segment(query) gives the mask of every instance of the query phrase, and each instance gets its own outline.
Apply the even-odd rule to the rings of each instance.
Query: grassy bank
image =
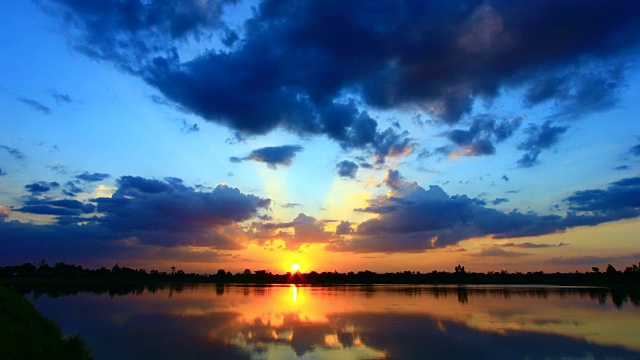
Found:
[[[0,286],[0,359],[90,359],[85,343],[77,336],[67,339],[63,335],[55,323],[43,317],[30,302],[15,292]]]

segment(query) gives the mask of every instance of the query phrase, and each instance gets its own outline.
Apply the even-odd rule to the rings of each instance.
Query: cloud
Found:
[[[506,119],[498,122],[494,117],[478,117],[473,120],[468,130],[463,130],[457,129],[445,133],[446,137],[458,147],[450,151],[457,154],[467,156],[491,155],[495,154],[495,148],[494,143],[499,143],[511,137],[516,130],[521,126],[522,118],[518,117],[511,119]]]
[[[488,3],[469,1],[450,3],[384,0],[369,4],[345,2],[304,2],[267,0],[260,3],[238,32],[220,19],[225,7],[236,1],[126,2],[111,0],[91,5],[75,1],[51,0],[40,3],[47,13],[61,21],[73,46],[88,56],[110,63],[155,87],[167,99],[195,114],[247,135],[264,134],[278,128],[299,134],[326,135],[345,148],[369,149],[382,154],[410,149],[406,146],[407,135],[392,132],[399,137],[394,150],[388,146],[391,137],[367,114],[366,109],[417,109],[446,124],[454,124],[471,112],[474,101],[494,99],[506,91],[526,88],[524,101],[532,106],[552,99],[563,105],[563,111],[576,116],[608,107],[615,103],[616,91],[624,82],[624,65],[611,70],[609,64],[625,63],[623,59],[638,43],[640,9],[632,1],[608,2],[587,1],[577,8],[564,1],[546,1],[529,4],[509,1]],[[180,50],[185,47],[204,50],[186,58]],[[484,141],[476,151],[489,152],[489,144]]]
[[[605,217],[622,218],[634,217],[640,215],[640,177],[627,178],[611,183],[607,189],[585,190],[578,191],[564,200],[572,211],[587,212]]]
[[[565,231],[566,229],[579,226],[592,226],[605,222],[638,217],[640,213],[640,178],[623,179],[613,183],[607,190],[588,190],[576,192],[564,201],[569,205],[569,210],[564,217],[556,215],[539,215],[533,212],[522,213],[515,210],[507,213],[486,207],[485,202],[462,195],[448,195],[441,187],[432,185],[427,189],[420,187],[416,182],[405,182],[397,171],[389,170],[385,182],[389,188],[388,193],[370,200],[367,207],[355,210],[378,215],[357,225],[350,239],[341,238],[331,242],[326,249],[332,251],[371,252],[417,252],[454,245],[463,240],[488,236],[497,239],[502,239],[537,236]]]
[[[198,132],[200,131],[200,127],[196,124],[198,123],[189,124],[185,121],[187,120],[182,119],[182,125],[181,132],[185,134],[193,133]]]
[[[7,174],[1,167],[0,170],[0,176],[6,176]]]
[[[33,109],[46,115],[49,115],[52,111],[50,108],[37,101],[33,99],[21,97],[18,97],[17,100],[27,105]]]
[[[587,68],[582,71],[573,70],[566,73],[543,77],[533,82],[525,92],[524,101],[529,107],[552,99],[559,108],[556,116],[574,118],[593,112],[598,112],[610,109],[617,103],[617,90],[624,84],[623,75],[625,65],[621,63],[613,67],[594,70]]]
[[[636,156],[640,156],[640,144],[633,146],[629,151],[632,155]]]
[[[505,176],[507,175],[502,175],[502,177],[500,179],[505,181],[506,182],[510,181],[509,177]]]
[[[610,263],[614,261],[621,260],[632,260],[637,261],[640,257],[640,253],[630,254],[632,255],[618,256],[610,256],[606,257],[596,256],[579,256],[557,257],[551,258],[544,262],[548,264],[561,265],[594,265]]]
[[[256,223],[252,224],[252,228],[250,234],[254,239],[258,240],[259,244],[264,245],[267,240],[281,239],[285,242],[287,249],[297,249],[306,244],[321,243],[326,243],[335,237],[333,234],[324,230],[325,222],[300,212],[293,221],[286,223]],[[293,233],[284,232],[280,229],[291,229]]]
[[[15,211],[26,213],[45,215],[64,216],[78,216],[82,214],[89,214],[94,212],[96,208],[95,204],[81,202],[76,200],[67,199],[55,200],[47,200],[33,199],[25,202],[25,206],[21,208],[15,209]]]
[[[266,163],[269,168],[276,169],[278,165],[290,166],[293,158],[295,157],[297,153],[303,150],[303,147],[298,145],[285,145],[283,146],[267,147],[254,150],[246,157],[242,158],[234,157],[229,158],[231,162],[238,163],[245,160],[249,160]]]
[[[56,92],[55,91],[52,95],[52,96],[56,102],[70,104],[74,102],[70,95],[62,93]]]
[[[0,223],[0,231],[3,235],[0,250],[6,256],[19,254],[43,257],[69,257],[71,253],[77,259],[101,257],[116,253],[123,257],[139,251],[141,255],[158,252],[162,248],[198,248],[202,251],[216,249],[239,249],[247,238],[239,223],[260,216],[259,211],[270,208],[270,200],[244,194],[235,188],[219,185],[210,191],[199,191],[176,178],[167,178],[159,180],[124,175],[117,180],[117,189],[111,196],[81,201],[70,199],[39,199],[31,197],[24,200],[23,206],[14,211],[55,217],[55,223],[42,225],[12,221],[7,222],[5,215]],[[121,239],[135,239],[135,246],[124,244]]]
[[[24,186],[24,187],[27,191],[35,194],[47,192],[51,190],[52,189],[57,188],[61,185],[57,182],[53,182],[40,181],[30,184]]]
[[[340,162],[336,166],[338,174],[341,177],[347,177],[353,179],[355,178],[357,171],[359,167],[356,163],[348,160],[344,160]]]
[[[346,235],[351,234],[353,230],[349,221],[341,221],[339,225],[336,227],[336,231],[335,234],[338,235]]]
[[[225,185],[218,185],[210,192],[197,192],[195,188],[184,185],[181,179],[165,177],[164,181],[147,179],[141,177],[123,176],[117,180],[118,188],[111,197],[102,197],[94,200],[97,204],[97,211],[105,214],[98,221],[103,225],[114,231],[141,231],[175,233],[200,231],[232,224],[246,220],[256,216],[259,209],[269,207],[270,200],[251,195],[242,194],[238,189],[229,187]]]
[[[566,243],[552,244],[539,244],[528,242],[520,243],[518,244],[510,242],[512,243],[507,243],[499,245],[501,247],[506,247],[527,248],[540,248],[559,247],[567,246],[570,245]]]
[[[282,208],[293,208],[301,206],[301,204],[297,203],[286,203],[281,205]]]
[[[84,191],[82,188],[78,187],[75,183],[71,181],[68,181],[64,184],[65,188],[63,189],[63,193],[67,196],[74,197],[79,193],[83,193]]]
[[[531,255],[527,253],[523,253],[507,251],[501,249],[497,247],[493,247],[489,248],[485,248],[483,249],[478,253],[474,255],[476,256],[483,257],[519,257],[529,255]]]
[[[59,175],[65,175],[67,172],[67,168],[65,165],[59,164],[55,164],[57,165],[53,165],[47,166],[47,167]]]
[[[4,149],[10,155],[16,159],[21,160],[25,159],[26,156],[18,149],[9,147],[4,145],[0,145],[0,149]]]
[[[527,138],[518,145],[518,149],[525,151],[524,155],[517,162],[519,167],[531,167],[539,163],[538,157],[542,150],[548,149],[555,145],[559,140],[561,135],[567,131],[568,127],[566,126],[553,126],[551,121],[547,121],[540,125],[530,124],[526,130]]]
[[[494,199],[491,203],[494,205],[498,205],[502,203],[508,202],[509,200],[505,198],[498,198]]]
[[[83,172],[85,173],[75,176],[76,180],[77,179],[88,182],[96,182],[104,180],[110,177],[110,175],[105,173],[93,173]]]

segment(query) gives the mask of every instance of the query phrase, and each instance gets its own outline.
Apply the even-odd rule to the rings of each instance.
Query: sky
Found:
[[[619,268],[640,262],[640,67],[640,4],[635,1],[442,1],[379,0],[368,2],[323,1],[157,0],[9,0],[0,5],[0,264],[71,262],[89,267],[118,265],[166,271],[172,266],[196,272],[263,270],[284,274],[296,263],[302,271],[451,271],[459,263],[469,271],[586,271],[611,264]]]

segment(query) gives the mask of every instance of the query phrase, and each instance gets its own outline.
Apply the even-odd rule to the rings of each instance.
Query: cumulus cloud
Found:
[[[5,150],[8,154],[16,159],[21,160],[25,159],[25,155],[18,149],[9,147],[4,145],[0,145],[0,149],[1,149]]]
[[[532,212],[524,213],[513,211],[506,213],[485,206],[485,202],[462,195],[448,195],[441,187],[433,185],[426,189],[413,182],[404,181],[397,171],[389,170],[385,182],[390,189],[386,194],[370,200],[368,206],[356,211],[372,213],[378,216],[359,223],[351,235],[351,239],[337,239],[329,244],[327,249],[333,251],[376,252],[415,252],[454,245],[463,240],[489,236],[497,239],[535,236],[564,231],[568,228],[579,226],[593,226],[601,223],[640,216],[640,178],[623,179],[613,183],[607,190],[591,190],[579,191],[564,200],[570,206],[566,216],[551,215],[543,216]]]
[[[9,254],[41,254],[47,251],[57,255],[63,250],[73,253],[92,254],[95,258],[101,251],[110,252],[117,251],[123,254],[127,249],[122,248],[120,240],[136,238],[137,249],[144,247],[157,249],[190,246],[204,249],[239,249],[247,236],[238,223],[260,216],[259,211],[269,208],[271,200],[241,193],[237,188],[219,185],[210,191],[199,191],[176,178],[167,178],[159,180],[124,175],[116,181],[117,189],[111,196],[82,201],[71,199],[27,198],[22,206],[14,211],[33,214],[54,216],[56,223],[44,225],[24,223],[16,221],[0,222],[0,232],[4,235],[0,247]]]
[[[553,147],[559,140],[561,135],[567,131],[568,127],[566,126],[554,126],[552,121],[545,121],[542,125],[530,124],[526,131],[527,136],[525,140],[518,145],[518,149],[525,151],[524,155],[518,161],[518,166],[527,168],[538,164],[539,162],[538,157],[543,150]]]
[[[321,243],[326,243],[335,237],[332,233],[325,231],[325,222],[300,212],[293,221],[285,223],[254,223],[250,232],[251,236],[261,244],[265,244],[265,241],[279,239],[284,241],[288,249],[297,249],[306,244]],[[292,230],[290,232],[285,232],[280,229]]]
[[[243,158],[233,157],[229,158],[231,162],[238,163],[242,161],[247,160],[266,163],[269,168],[276,169],[278,165],[290,166],[294,157],[295,157],[297,153],[303,150],[303,147],[298,145],[285,145],[283,146],[267,147],[254,150],[247,156]]]
[[[347,177],[353,179],[355,178],[357,171],[359,167],[356,163],[348,160],[344,160],[340,162],[339,162],[336,167],[338,174],[341,177]]]
[[[229,187],[225,185],[219,185],[210,192],[198,192],[192,187],[184,185],[181,179],[165,177],[164,181],[130,176],[123,176],[117,180],[118,188],[111,197],[102,197],[94,200],[97,204],[97,211],[105,215],[98,220],[101,224],[115,231],[143,231],[173,233],[203,231],[247,220],[255,216],[260,208],[269,208],[270,200],[251,195],[242,194],[238,189]]]
[[[49,191],[52,189],[58,188],[61,185],[57,182],[53,182],[39,181],[29,184],[25,185],[24,187],[27,191],[32,193],[35,194],[44,193]]]
[[[93,173],[83,172],[85,173],[75,176],[76,180],[77,179],[88,182],[96,182],[104,180],[110,177],[110,175],[105,173]]]
[[[341,221],[336,228],[336,230],[335,234],[338,235],[346,235],[350,234],[353,230],[349,221]]]
[[[454,124],[470,112],[476,99],[493,100],[505,90],[526,88],[524,102],[532,106],[551,100],[558,101],[567,117],[606,108],[615,103],[616,89],[624,83],[624,65],[609,69],[609,63],[618,63],[638,42],[640,10],[633,1],[600,2],[592,1],[582,2],[578,8],[563,1],[544,1],[528,4],[507,1],[438,3],[386,0],[368,4],[339,1],[262,1],[238,32],[220,19],[226,5],[236,1],[216,1],[146,2],[109,0],[90,5],[79,1],[49,0],[40,3],[42,8],[62,22],[72,44],[87,56],[109,62],[158,89],[166,99],[208,120],[222,124],[246,135],[264,134],[278,128],[301,134],[324,134],[346,148],[370,149],[379,155],[401,154],[410,150],[407,134],[379,128],[378,123],[367,114],[364,108],[393,109],[410,107],[422,110],[442,123]],[[208,49],[187,58],[180,57],[180,46]],[[475,144],[477,153],[492,151],[485,139]]]

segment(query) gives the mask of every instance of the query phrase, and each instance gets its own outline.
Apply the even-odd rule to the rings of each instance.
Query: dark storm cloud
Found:
[[[33,109],[46,115],[48,115],[52,112],[50,108],[41,103],[40,102],[33,99],[21,97],[18,97],[17,100],[27,105]]]
[[[283,146],[267,147],[254,150],[247,156],[243,158],[233,157],[229,158],[231,162],[238,163],[245,160],[249,160],[266,163],[271,169],[276,169],[278,165],[282,165],[287,166],[291,165],[293,159],[297,153],[303,150],[303,147],[298,145],[285,145]]]
[[[2,149],[4,150],[10,155],[16,159],[21,160],[25,159],[25,155],[18,149],[9,147],[4,145],[0,145],[0,149]]]
[[[88,182],[96,182],[104,180],[110,177],[110,175],[105,173],[93,173],[83,172],[85,173],[75,176],[76,179],[82,180]]]
[[[528,3],[508,1],[487,1],[437,2],[384,0],[375,2],[270,0],[262,1],[239,33],[219,20],[227,1],[141,2],[137,0],[88,2],[67,0],[42,1],[45,10],[62,21],[73,45],[90,57],[108,61],[154,86],[168,99],[196,114],[247,135],[264,134],[279,127],[300,134],[324,134],[346,148],[359,148],[384,153],[378,146],[390,138],[361,107],[383,109],[420,108],[443,123],[454,124],[470,112],[476,99],[492,100],[505,90],[526,88],[524,102],[532,106],[551,99],[560,104],[564,116],[574,116],[608,107],[615,103],[616,90],[624,81],[624,65],[607,68],[610,63],[622,64],[638,42],[640,7],[635,1],[604,2],[589,0],[574,6],[573,2],[549,0]],[[178,50],[181,45],[202,43],[202,48],[212,48],[205,42],[213,36],[230,48],[206,50],[191,59],[181,59]],[[491,149],[486,141],[478,151],[487,152]],[[397,134],[400,146],[407,135]],[[535,153],[528,153],[529,161],[535,162]],[[348,96],[358,100],[358,106]]]
[[[39,181],[31,184],[25,185],[24,188],[28,191],[32,193],[42,193],[50,191],[52,189],[57,188],[61,185],[57,182],[51,182]]]
[[[539,163],[538,157],[542,150],[548,149],[554,146],[559,140],[561,135],[567,131],[568,127],[566,126],[554,126],[552,121],[545,121],[542,125],[530,124],[525,131],[527,135],[526,139],[518,145],[518,149],[525,151],[524,155],[517,162],[520,167],[531,167]]]
[[[357,171],[359,167],[356,163],[348,160],[344,160],[340,162],[339,162],[336,167],[338,174],[341,177],[347,177],[353,179],[355,178]]]
[[[532,212],[522,213],[516,210],[506,213],[485,206],[484,202],[462,195],[449,196],[440,186],[431,185],[428,190],[420,187],[416,182],[405,182],[397,171],[389,170],[385,182],[390,187],[390,193],[369,201],[369,206],[355,211],[377,214],[377,217],[362,222],[356,227],[351,240],[339,239],[331,242],[326,249],[334,251],[377,252],[414,252],[453,245],[463,240],[480,237],[489,236],[497,239],[536,236],[560,232],[576,226],[592,226],[605,222],[640,217],[640,178],[630,178],[614,182],[607,190],[588,190],[576,192],[565,200],[569,205],[569,212],[563,217],[555,215],[542,216]]]
[[[499,143],[511,137],[515,131],[519,128],[522,122],[522,118],[518,117],[517,118],[498,121],[494,118],[490,117],[480,117],[473,120],[468,130],[462,130],[458,129],[450,131],[445,134],[447,138],[461,149],[460,155],[470,156],[491,155],[495,153],[495,148],[494,143]]]

